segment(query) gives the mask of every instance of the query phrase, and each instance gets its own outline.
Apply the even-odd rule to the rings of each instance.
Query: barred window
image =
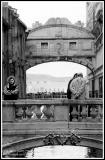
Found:
[[[76,49],[76,42],[69,42],[69,49],[74,50],[72,49]]]
[[[48,42],[41,42],[41,49],[48,49]]]

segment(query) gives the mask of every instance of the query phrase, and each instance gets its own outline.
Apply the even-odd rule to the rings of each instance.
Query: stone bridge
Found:
[[[14,153],[21,151],[28,150],[32,148],[41,147],[51,145],[68,145],[79,146],[92,147],[100,149],[102,149],[103,144],[102,141],[97,139],[98,140],[91,138],[87,137],[83,137],[82,135],[82,137],[78,136],[75,134],[71,132],[70,131],[69,135],[66,136],[62,134],[63,135],[57,134],[57,135],[53,133],[52,135],[50,132],[50,134],[46,136],[42,136],[30,138],[25,139],[11,143],[4,145],[3,146],[3,156],[4,156]]]
[[[3,105],[2,110],[2,121],[3,121],[2,125],[3,149],[4,153],[7,153],[7,150],[16,149],[16,150],[21,149],[21,144],[27,148],[33,147],[33,145],[37,147],[41,145],[41,146],[46,145],[43,141],[43,140],[47,135],[51,134],[55,136],[59,135],[61,143],[60,142],[61,146],[65,140],[65,136],[67,140],[67,144],[72,144],[69,141],[71,133],[81,137],[82,141],[77,144],[79,145],[88,146],[102,148],[103,134],[103,127],[102,123],[103,111],[103,104],[102,99],[95,99],[79,100],[58,99],[60,98],[56,99],[52,99],[36,100],[25,99],[2,101]],[[56,140],[53,144],[57,144]],[[16,145],[15,149],[13,146],[15,146]]]
[[[26,58],[25,67],[26,70],[30,68],[39,64],[50,62],[61,61],[72,62],[80,64],[85,66],[91,70],[94,75],[94,69],[95,67],[92,61],[95,57],[94,48],[94,40],[95,38],[92,33],[87,30],[86,29],[86,28],[81,27],[71,24],[69,20],[65,18],[50,18],[44,25],[40,26],[38,26],[30,30],[27,37],[26,43],[25,58]]]

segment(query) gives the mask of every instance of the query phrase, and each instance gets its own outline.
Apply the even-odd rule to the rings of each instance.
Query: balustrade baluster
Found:
[[[76,109],[77,107],[77,105],[73,105],[73,112],[72,110],[71,114],[73,118],[72,121],[75,122],[79,121],[77,119],[78,113]]]
[[[82,112],[81,113],[82,117],[82,121],[85,122],[87,121],[86,117],[87,119],[87,110],[86,105],[82,105]]]
[[[37,118],[35,111],[36,113],[36,105],[32,105],[31,108],[31,112],[32,114],[31,119],[36,120]]]
[[[31,106],[27,106],[25,113],[26,111],[26,116],[28,119],[32,119],[31,118],[33,114],[31,108]]]
[[[42,115],[41,109],[41,105],[40,104],[36,104],[38,105],[35,105],[35,113],[38,120],[40,120]]]
[[[81,107],[82,106],[78,105],[78,121],[82,121],[81,112]]]
[[[45,116],[46,116],[47,120],[53,121],[51,120],[53,120],[54,112],[54,106],[52,105],[45,105],[42,111]]]
[[[45,110],[46,112],[47,107],[46,109],[46,105],[42,105],[41,109],[42,107],[42,113],[41,120],[45,121],[46,119],[47,121],[47,118],[44,113]]]
[[[94,105],[92,105],[90,111],[91,111],[90,114],[91,118],[92,116],[92,121],[95,122],[96,122],[97,118],[96,120],[97,114],[96,106]]]
[[[16,108],[16,113],[15,113],[17,121],[18,120],[22,120],[23,118],[24,113],[23,106],[19,107],[21,106],[17,107]]]
[[[103,113],[102,112],[102,105],[98,105],[98,111],[97,120],[100,122],[102,122]]]
[[[23,109],[23,117],[22,118],[23,120],[27,120],[26,112],[26,108],[28,108],[24,105],[22,109]]]
[[[90,112],[90,105],[86,105],[87,107],[87,119],[86,117],[87,121],[91,121]]]

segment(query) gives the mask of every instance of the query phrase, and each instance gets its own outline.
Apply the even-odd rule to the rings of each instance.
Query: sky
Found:
[[[29,69],[28,69],[26,73],[29,74],[46,74],[57,77],[69,77],[71,76],[72,78],[75,73],[79,73],[82,72],[84,77],[86,76],[86,67],[79,64],[78,64],[71,62],[51,62],[47,63],[44,63],[36,66]]]
[[[46,23],[49,18],[54,17],[64,17],[69,19],[70,22],[74,24],[75,23],[79,20],[81,20],[85,25],[86,23],[86,1],[7,1],[10,6],[17,9],[17,13],[19,14],[19,17],[27,27],[27,28],[31,28],[32,27],[32,23],[35,23],[35,21],[38,21],[43,24]],[[86,67],[83,66],[75,63],[69,62],[62,62],[64,63],[56,62],[45,63],[34,67],[33,67],[26,72],[28,74],[46,74],[58,77],[72,76],[76,73],[82,72],[85,77],[86,75]]]
[[[85,23],[86,23],[86,1],[8,1],[8,4],[14,8],[18,9],[17,10],[18,15],[19,13],[19,18],[30,28],[35,21],[38,21],[43,24],[50,18],[53,17],[64,17],[68,18],[71,22],[71,23],[75,23],[79,20],[80,20]]]

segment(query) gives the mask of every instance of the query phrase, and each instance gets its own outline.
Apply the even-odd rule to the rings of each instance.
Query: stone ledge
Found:
[[[60,133],[65,134],[69,134],[71,130],[67,129],[69,130],[58,130],[60,129],[56,130],[50,130],[52,129],[48,130],[26,130],[28,131],[24,130],[18,131],[14,130],[13,132],[13,130],[7,131],[3,131],[3,136],[4,136],[8,135],[6,136],[13,135],[19,135],[20,137],[21,133],[23,135],[25,135],[28,134],[26,135],[30,134],[39,135],[43,135],[47,134],[51,132],[52,133],[58,133],[59,134]],[[83,134],[88,135],[86,134],[90,135],[88,134],[92,135],[90,134],[97,135],[102,135],[103,134],[102,130],[87,130],[83,129],[85,130],[77,130],[79,131],[75,133],[80,134],[85,135]]]
[[[92,99],[94,98],[83,100],[76,100],[72,99],[68,100],[67,98],[61,99],[57,98],[59,99],[49,99],[45,100],[47,99],[43,100],[39,99],[40,100],[26,99],[11,100],[2,100],[3,106],[4,107],[6,105],[12,104],[13,105],[21,105],[26,104],[24,105],[31,104],[35,105],[38,104],[42,105],[47,104],[60,104],[61,106],[65,104],[67,105],[72,104],[93,104],[100,105],[98,104],[102,105],[103,104],[103,100],[102,98],[96,99],[98,98],[94,99],[96,98]]]
[[[52,122],[35,122],[34,120],[34,123],[30,122],[25,123],[24,121],[24,123],[20,122],[19,124],[19,122],[15,123],[3,123],[2,129],[5,130],[25,130],[23,129],[28,130],[30,129],[33,130],[37,129],[35,130],[42,129],[40,130],[47,129],[69,129],[67,128],[71,129],[69,128],[74,129],[93,129],[91,130],[97,129],[101,129],[103,128],[103,124],[99,122],[64,122],[66,121],[58,122],[60,121]]]

